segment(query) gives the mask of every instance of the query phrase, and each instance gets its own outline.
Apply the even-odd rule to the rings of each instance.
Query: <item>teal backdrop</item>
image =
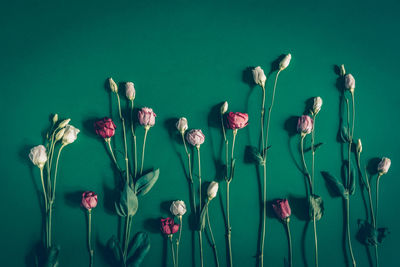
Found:
[[[391,233],[379,248],[381,266],[396,266],[397,262],[400,217],[398,204],[400,148],[399,143],[399,68],[399,1],[350,1],[346,0],[324,1],[178,1],[42,1],[3,1],[0,13],[0,58],[2,125],[1,131],[0,242],[0,266],[34,266],[34,252],[41,238],[40,172],[28,159],[29,148],[42,143],[42,135],[50,123],[51,114],[58,113],[61,118],[71,118],[73,125],[81,129],[77,141],[63,150],[60,161],[54,217],[54,243],[61,245],[60,266],[88,266],[85,212],[79,207],[80,193],[85,190],[93,190],[99,194],[99,205],[93,212],[95,266],[109,266],[105,246],[110,236],[117,233],[118,218],[112,207],[117,196],[115,175],[103,141],[94,135],[92,127],[93,119],[111,115],[117,123],[117,141],[121,136],[121,125],[118,120],[115,100],[104,86],[107,78],[112,77],[118,82],[134,81],[136,89],[135,105],[152,107],[157,114],[157,122],[148,135],[145,169],[161,168],[159,181],[150,192],[139,199],[139,209],[133,220],[132,232],[147,231],[151,239],[151,249],[142,266],[173,266],[166,238],[160,234],[157,219],[167,215],[170,201],[180,199],[189,203],[188,185],[180,158],[184,156],[183,146],[174,137],[172,122],[181,115],[188,118],[190,128],[201,128],[207,137],[202,149],[203,181],[219,180],[213,158],[221,158],[222,135],[219,128],[214,126],[215,110],[226,99],[229,103],[229,111],[249,112],[249,126],[238,133],[235,153],[237,158],[236,174],[231,186],[231,216],[234,266],[255,266],[260,222],[259,179],[254,165],[245,163],[245,146],[258,144],[261,89],[248,83],[247,68],[261,65],[268,74],[273,62],[283,54],[292,53],[291,65],[279,77],[271,122],[268,179],[268,200],[284,197],[290,197],[293,213],[291,221],[294,266],[314,266],[314,249],[312,226],[307,228],[301,203],[306,194],[305,179],[296,166],[302,163],[298,151],[299,135],[292,135],[294,116],[303,115],[308,98],[322,96],[324,103],[316,124],[316,141],[325,143],[316,152],[316,191],[325,200],[325,214],[318,224],[320,266],[346,266],[349,256],[344,237],[343,199],[332,196],[320,172],[327,171],[339,176],[341,163],[341,145],[336,140],[339,124],[340,91],[336,87],[335,65],[343,63],[356,79],[356,110],[355,137],[363,140],[363,164],[377,157],[390,157],[393,163],[389,173],[381,178],[379,225],[388,227]],[[284,225],[268,213],[264,266],[283,266],[287,253],[287,240]],[[367,218],[358,178],[356,192],[351,201],[351,232],[355,256],[359,267],[370,266],[365,246],[357,241],[358,220]],[[225,203],[225,184],[221,182],[220,195],[210,206],[210,213],[222,266],[226,266],[225,229],[221,203]],[[180,266],[192,266],[192,235],[185,214],[180,252]],[[204,240],[205,266],[214,266],[212,248]],[[267,83],[269,104],[274,72]],[[142,142],[144,129],[137,127],[138,143]],[[122,142],[116,141],[117,150],[123,151]]]

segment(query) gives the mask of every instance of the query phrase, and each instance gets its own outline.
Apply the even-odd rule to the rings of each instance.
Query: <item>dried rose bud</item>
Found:
[[[108,139],[114,136],[115,132],[116,126],[112,120],[111,118],[105,117],[103,119],[99,120],[94,123],[94,128],[97,135],[105,139]]]
[[[82,198],[81,205],[88,210],[92,210],[91,209],[96,207],[98,202],[97,195],[95,192],[91,191],[86,191],[82,194]]]
[[[190,130],[186,135],[186,138],[189,143],[194,146],[198,147],[202,144],[203,144],[205,140],[205,136],[200,129],[192,129],[194,130]]]
[[[291,209],[289,203],[287,199],[279,199],[275,201],[274,202],[272,205],[275,212],[278,218],[284,221],[287,221],[291,215]]]
[[[340,76],[345,76],[346,75],[346,71],[343,63],[340,67]]]
[[[112,78],[109,78],[109,86],[112,92],[117,93],[118,93],[118,87],[117,85]]]
[[[228,103],[226,100],[221,107],[220,110],[221,114],[225,114],[227,112],[228,108]]]
[[[172,214],[179,217],[179,216],[183,216],[186,212],[186,206],[184,202],[185,201],[179,200],[175,201],[173,201],[170,207],[170,210]]]
[[[30,150],[29,157],[33,164],[40,168],[41,169],[43,168],[48,159],[46,149],[43,145],[39,145],[34,147]]]
[[[162,218],[160,222],[161,222],[161,229],[162,233],[167,235],[171,235],[175,233],[179,230],[179,224],[175,224],[174,219],[169,217],[167,218]]]
[[[218,191],[219,185],[217,182],[213,181],[209,184],[207,191],[207,195],[209,200],[211,200],[216,197]]]
[[[357,144],[357,148],[356,146],[357,153],[361,153],[362,151],[362,144],[361,139],[358,139]]]
[[[265,88],[266,77],[263,70],[260,66],[257,67],[252,70],[252,71],[254,82],[263,88]]]
[[[291,55],[290,53],[288,54],[283,58],[279,64],[279,67],[280,71],[286,69],[290,63],[291,59]]]
[[[313,129],[313,124],[314,124],[313,120],[310,116],[306,115],[301,115],[303,116],[299,117],[297,127],[297,131],[303,135],[306,135],[311,133]]]
[[[383,157],[379,163],[377,169],[377,170],[380,176],[381,175],[386,174],[388,171],[391,165],[391,160],[389,158]]]
[[[355,80],[353,76],[351,75],[353,74],[348,74],[346,75],[345,76],[345,88],[349,90],[349,91],[353,93],[355,88]]]
[[[184,117],[182,117],[177,121],[176,126],[177,130],[182,134],[188,129],[188,123],[186,118]]]
[[[127,82],[125,85],[126,93],[126,97],[131,101],[133,101],[135,98],[135,92],[134,83],[130,82]]]
[[[315,97],[314,100],[313,107],[312,111],[313,115],[317,115],[321,109],[323,102],[322,98],[318,96],[319,97]]]
[[[138,117],[140,125],[144,126],[145,128],[147,127],[151,127],[155,125],[155,121],[156,115],[151,108],[150,108],[145,107],[138,111]]]
[[[236,130],[234,129],[239,129],[243,128],[248,125],[248,114],[244,113],[236,112],[229,112],[227,116],[228,128],[231,129]]]

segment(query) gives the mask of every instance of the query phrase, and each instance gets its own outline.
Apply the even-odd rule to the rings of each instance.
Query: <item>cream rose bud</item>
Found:
[[[349,74],[345,75],[345,85],[346,89],[347,89],[352,92],[354,91],[355,87],[355,80],[353,76],[351,75],[353,74]]]
[[[227,112],[228,108],[228,103],[226,100],[222,105],[220,109],[221,114],[225,114]]]
[[[47,155],[46,149],[43,145],[39,145],[34,147],[30,150],[29,157],[33,164],[40,168],[41,169],[43,168],[48,158]]]
[[[58,114],[55,114],[53,117],[52,122],[53,120],[53,124],[57,123],[58,119]]]
[[[266,79],[266,75],[264,73],[263,69],[259,66],[255,68],[252,71],[254,82],[264,88],[265,86]]]
[[[357,144],[357,148],[356,146],[357,153],[361,153],[362,151],[362,144],[361,139],[358,139]]]
[[[213,181],[209,184],[207,191],[208,199],[210,200],[216,197],[218,191],[219,185],[217,182]]]
[[[62,140],[63,145],[71,144],[72,143],[77,139],[77,135],[80,131],[80,130],[71,125],[67,125],[65,128],[65,131]]]
[[[391,165],[391,160],[389,158],[383,157],[378,165],[377,169],[379,174],[382,175],[387,173]]]
[[[62,139],[64,135],[65,131],[65,128],[63,128],[57,132],[55,140],[58,141]]]
[[[172,214],[179,217],[179,216],[183,216],[186,212],[186,206],[184,202],[185,201],[179,200],[175,201],[173,201],[170,207],[170,210]]]
[[[69,118],[64,120],[59,124],[58,128],[63,128],[72,120]]]
[[[291,59],[291,55],[290,53],[288,54],[283,58],[279,64],[279,69],[281,70],[285,70],[283,69],[287,68],[290,63]]]
[[[343,63],[340,67],[340,76],[345,76],[346,72],[344,65]]]
[[[322,98],[318,96],[314,98],[313,109],[312,111],[314,115],[317,115],[321,109],[323,102]]]
[[[131,101],[133,101],[135,98],[135,92],[134,83],[130,82],[127,82],[125,85],[126,93],[126,97]]]
[[[112,78],[110,78],[108,79],[109,83],[109,86],[112,92],[117,93],[118,93],[118,87],[117,85]]]
[[[185,117],[181,117],[176,124],[176,127],[178,131],[182,134],[188,129],[188,125],[187,120]]]

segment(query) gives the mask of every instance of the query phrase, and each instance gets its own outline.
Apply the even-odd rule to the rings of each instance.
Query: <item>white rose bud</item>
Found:
[[[345,76],[346,75],[346,71],[343,63],[340,67],[340,76]]]
[[[263,69],[259,66],[255,68],[252,71],[254,82],[259,85],[263,88],[265,88],[266,76],[264,73]]]
[[[68,126],[68,123],[72,120],[70,119],[66,119],[64,120],[59,124],[58,128],[64,128],[67,124]]]
[[[288,54],[283,58],[279,64],[279,69],[281,70],[285,70],[283,69],[287,68],[290,63],[291,59],[291,55],[290,53]]]
[[[179,200],[175,201],[173,201],[170,207],[170,210],[172,214],[179,217],[179,216],[183,216],[186,212],[186,206],[184,202],[185,201]]]
[[[131,101],[133,101],[135,98],[135,92],[134,83],[130,82],[127,82],[125,85],[126,93],[126,97]]]
[[[112,92],[117,93],[118,93],[118,87],[117,85],[112,78],[109,78],[109,86]]]
[[[55,140],[56,140],[56,142],[62,139],[64,135],[65,131],[65,128],[63,128],[57,132]]]
[[[383,157],[378,165],[377,169],[380,176],[381,175],[386,174],[388,171],[391,165],[391,160],[389,158]]]
[[[361,153],[362,151],[362,144],[361,139],[358,139],[357,144],[357,148],[356,146],[357,153]]]
[[[185,117],[181,117],[176,124],[176,127],[181,134],[182,134],[188,129],[188,125],[187,120]]]
[[[351,92],[353,93],[355,88],[355,80],[353,76],[351,75],[353,74],[349,74],[345,75],[345,85],[346,89],[347,89]]]
[[[216,197],[218,190],[219,184],[217,182],[213,181],[212,181],[208,187],[207,191],[208,199],[211,200]]]
[[[55,114],[53,117],[52,122],[53,120],[53,124],[55,124],[58,120],[58,114]]]
[[[323,102],[322,98],[318,96],[314,98],[313,109],[312,111],[314,115],[317,115],[321,109]]]
[[[220,110],[221,114],[225,114],[227,112],[228,108],[228,103],[226,100],[221,107]]]
[[[29,157],[33,164],[40,168],[41,169],[43,168],[48,158],[47,156],[46,149],[43,145],[39,145],[34,147],[30,150]]]
[[[80,130],[71,125],[67,125],[65,129],[65,131],[62,140],[63,145],[71,144],[72,143],[77,139],[77,135],[80,131]]]

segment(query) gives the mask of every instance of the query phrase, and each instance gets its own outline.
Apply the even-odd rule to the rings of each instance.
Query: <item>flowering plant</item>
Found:
[[[96,207],[98,202],[97,194],[95,192],[91,191],[85,191],[82,195],[81,205],[87,210],[88,218],[88,247],[90,258],[90,262],[89,266],[92,267],[94,263],[93,264],[94,258],[93,260],[94,254],[94,250],[92,247],[92,236],[92,222],[91,224],[92,218],[92,209]]]

